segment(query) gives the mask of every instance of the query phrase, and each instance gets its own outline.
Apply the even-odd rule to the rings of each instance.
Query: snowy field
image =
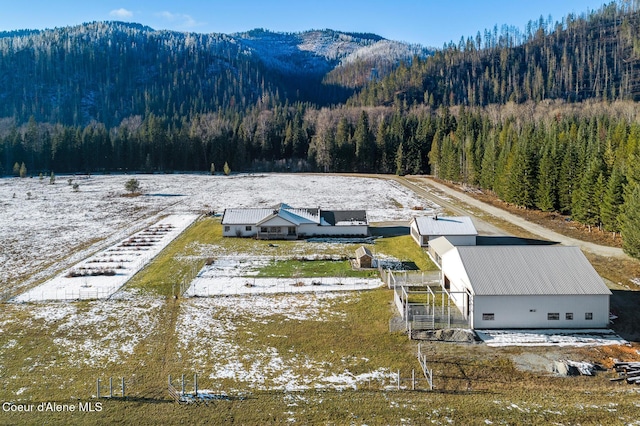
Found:
[[[428,214],[438,207],[423,199],[395,182],[379,179],[342,176],[269,174],[252,175],[212,176],[201,174],[177,174],[171,175],[58,176],[55,185],[50,185],[48,179],[28,178],[0,178],[0,300],[4,292],[28,288],[31,284],[48,279],[97,252],[104,249],[158,221],[163,214],[190,214],[214,211],[221,212],[226,208],[241,207],[267,207],[283,202],[298,207],[318,207],[340,209],[366,209],[370,222],[408,220],[418,207],[424,209],[420,214]],[[133,177],[140,181],[143,197],[125,197],[124,183]],[[75,192],[68,179],[80,186]]]
[[[298,293],[332,291],[365,290],[379,287],[384,284],[379,278],[334,277],[312,278],[271,278],[255,277],[260,267],[268,264],[273,259],[269,257],[257,258],[240,258],[236,256],[228,256],[216,259],[212,264],[204,267],[184,294],[188,297],[199,297],[246,294],[255,294]]]
[[[585,347],[615,345],[624,345],[629,343],[611,330],[601,329],[567,330],[557,329],[551,329],[547,330],[476,330],[476,334],[483,340],[486,345],[491,347],[512,346],[560,346]]]
[[[190,225],[197,219],[198,215],[171,215],[151,226],[84,260],[50,280],[14,298],[14,302],[26,302],[59,300],[105,299],[110,297],[117,291],[132,277],[147,264]]]
[[[240,345],[234,336],[243,335],[251,344],[251,322],[267,323],[274,321],[329,321],[342,320],[344,316],[339,304],[357,303],[358,295],[351,292],[321,292],[313,294],[287,294],[276,297],[267,295],[241,296],[232,296],[220,298],[195,298],[186,300],[182,305],[176,328],[180,330],[177,356],[192,360],[199,367],[206,365],[209,380],[216,382],[223,380],[233,380],[238,389],[224,389],[234,391],[245,389],[301,391],[311,389],[354,389],[362,386],[369,381],[385,386],[391,384],[395,375],[389,369],[372,366],[366,373],[354,374],[352,370],[369,364],[369,360],[347,356],[336,363],[330,363],[323,359],[328,354],[308,354],[299,354],[294,351],[281,353],[273,346],[262,346]],[[262,337],[274,342],[288,338],[281,333]]]

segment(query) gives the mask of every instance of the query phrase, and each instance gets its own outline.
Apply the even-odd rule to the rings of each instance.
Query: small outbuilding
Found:
[[[372,268],[373,264],[373,256],[370,250],[364,246],[360,246],[356,251],[356,266],[359,268]]]
[[[478,233],[470,217],[465,216],[459,217],[443,217],[436,215],[431,216],[414,216],[410,222],[410,232],[414,240],[422,247],[428,247],[431,241],[440,237],[447,237],[450,243],[456,246],[460,246],[475,245]]]

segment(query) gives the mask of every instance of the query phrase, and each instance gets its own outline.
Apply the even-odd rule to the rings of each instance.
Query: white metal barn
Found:
[[[293,239],[316,236],[368,236],[368,224],[366,210],[323,210],[319,208],[294,208],[284,203],[271,208],[247,208],[225,209],[221,223],[223,227],[223,237],[256,237],[260,239]]]
[[[607,328],[609,321],[609,299],[611,292],[579,248],[558,246],[463,246],[448,250],[442,256],[442,284],[465,317],[469,320],[470,327],[476,329],[539,328],[549,329],[560,328]]]
[[[428,247],[431,240],[444,236],[454,245],[475,245],[478,233],[470,218],[465,216],[457,217],[442,217],[436,215],[432,216],[414,216],[410,222],[410,231],[413,238],[421,247]]]

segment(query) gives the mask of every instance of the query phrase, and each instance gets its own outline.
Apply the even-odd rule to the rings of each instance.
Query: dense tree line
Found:
[[[351,105],[383,105],[393,103],[441,105],[486,105],[496,103],[536,101],[547,99],[560,99],[570,101],[593,99],[605,100],[640,99],[640,18],[637,2],[613,2],[599,10],[581,16],[569,15],[560,22],[555,22],[550,18],[530,22],[523,34],[516,28],[503,26],[499,32],[497,27],[475,36],[461,39],[458,44],[450,43],[430,57],[417,59],[374,84],[369,85],[350,101]]]
[[[626,242],[640,229],[634,205],[638,203],[636,191],[640,150],[640,105],[627,102],[610,105],[597,104],[579,105],[590,112],[572,110],[577,105],[548,109],[543,106],[525,105],[519,107],[511,106],[515,114],[505,114],[506,107],[499,111],[498,120],[491,109],[467,109],[461,107],[455,119],[456,123],[448,132],[436,133],[429,156],[434,174],[443,179],[461,183],[491,191],[504,200],[518,206],[546,211],[559,211],[590,227],[597,227],[616,234],[622,232]]]

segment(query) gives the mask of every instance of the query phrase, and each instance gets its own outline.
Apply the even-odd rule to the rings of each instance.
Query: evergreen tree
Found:
[[[624,203],[621,218],[621,232],[623,240],[623,248],[627,254],[640,260],[640,145],[634,145],[630,150],[627,161],[627,169],[626,174],[627,184],[624,190]]]
[[[13,175],[17,177],[20,176],[20,172],[21,166],[18,162],[15,162],[14,166],[13,164]]]
[[[19,175],[21,178],[25,178],[27,175],[27,169],[24,162],[23,162],[20,167],[19,171]]]
[[[624,196],[625,201],[623,210],[621,232],[623,240],[623,248],[626,253],[635,258],[640,259],[640,184],[633,182],[628,184],[625,189]]]
[[[231,169],[227,162],[225,161],[223,168],[223,171],[226,176],[230,175],[231,171]]]
[[[140,189],[140,183],[138,179],[132,178],[125,182],[125,188],[130,194],[134,194],[138,192]]]
[[[437,132],[434,136],[431,146],[431,149],[428,154],[430,167],[432,174],[436,177],[441,178],[441,155],[439,135]]]
[[[52,171],[50,175],[49,183],[52,185],[55,184],[55,180],[56,180],[54,172]]]
[[[614,167],[612,174],[608,182],[603,199],[603,203],[601,207],[601,213],[603,225],[605,230],[610,232],[617,233],[621,231],[621,217],[622,207],[624,203],[624,188],[626,181],[624,175],[618,167]]]
[[[602,202],[602,196],[604,192],[604,181],[602,169],[602,162],[599,157],[595,157],[584,174],[572,195],[572,215],[575,220],[586,225],[591,229],[591,226],[599,225],[600,221],[600,206]]]
[[[398,147],[396,154],[396,175],[401,176],[405,175],[404,154],[404,146],[402,142],[401,142]]]
[[[564,149],[564,153],[560,168],[558,187],[558,203],[561,212],[566,214],[571,213],[572,207],[573,193],[578,182],[576,182],[578,171],[577,172],[578,165],[577,154],[573,144],[569,143]]]
[[[538,171],[539,178],[536,196],[536,205],[540,210],[549,212],[557,209],[557,188],[558,172],[554,152],[550,146],[545,146],[544,151],[540,160]]]
[[[489,137],[489,138],[484,148],[481,166],[480,176],[480,180],[479,182],[481,187],[487,190],[493,191],[494,187],[496,171],[496,149],[494,137]]]
[[[211,175],[215,175],[215,166],[213,162],[212,162],[210,166],[210,173]]]
[[[375,154],[375,148],[374,139],[369,127],[369,118],[367,113],[363,110],[356,126],[353,137],[355,145],[355,154],[357,166],[357,170],[366,171],[372,171],[373,169]]]
[[[534,207],[537,184],[535,170],[536,172],[535,158],[533,150],[529,149],[527,143],[522,143],[515,148],[515,153],[508,165],[507,174],[509,177],[509,181],[507,189],[507,201],[522,207],[529,208]]]

